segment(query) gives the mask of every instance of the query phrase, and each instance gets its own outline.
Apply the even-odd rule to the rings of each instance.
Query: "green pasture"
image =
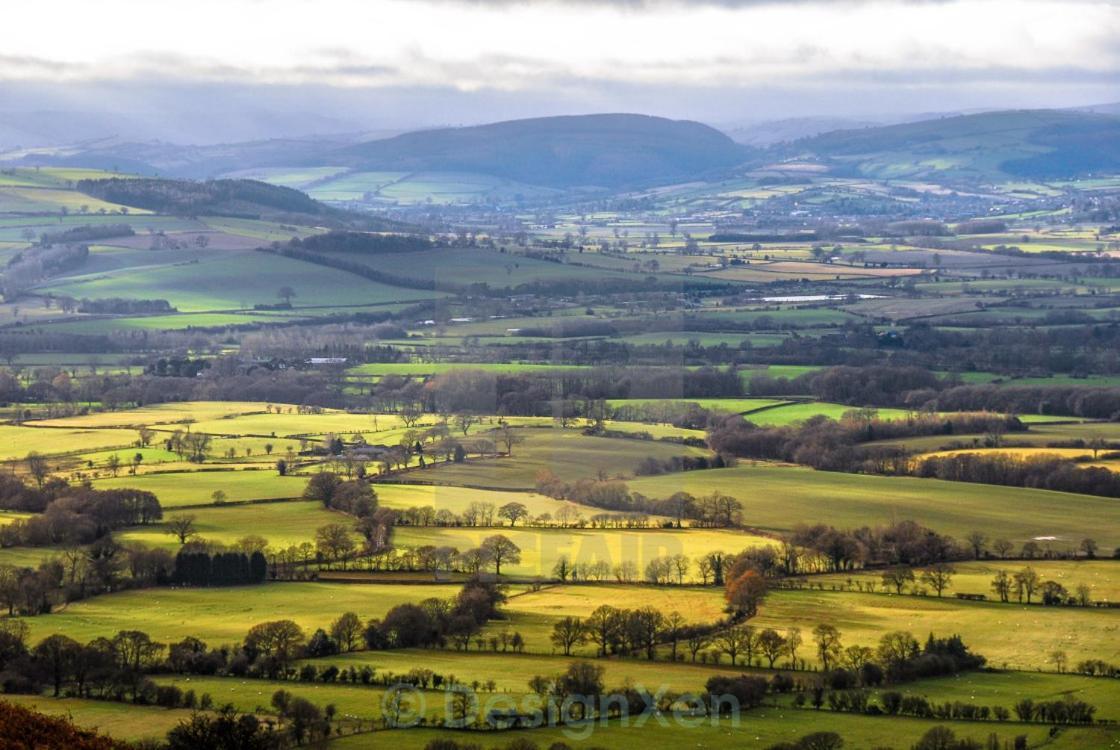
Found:
[[[29,695],[5,694],[0,699],[32,709],[48,715],[66,718],[83,728],[96,731],[124,741],[163,740],[168,732],[181,722],[189,720],[192,712],[186,709],[174,709],[103,700],[90,700],[75,698],[55,698],[44,695]]]
[[[587,369],[587,366],[514,363],[471,363],[423,362],[372,363],[355,366],[347,370],[350,375],[362,377],[381,377],[392,375],[412,377],[442,374],[456,370],[475,370],[484,372],[503,373],[534,372],[573,371]]]
[[[707,456],[707,451],[664,442],[586,436],[575,430],[547,429],[521,429],[524,439],[522,444],[515,446],[512,456],[492,459],[472,459],[460,464],[442,464],[418,473],[415,478],[437,483],[516,489],[534,488],[538,472],[549,470],[567,481],[583,478],[608,478],[632,476],[635,468],[646,456],[664,460],[674,456]]]
[[[346,167],[322,166],[320,167],[272,167],[245,169],[230,173],[224,176],[232,178],[253,179],[284,187],[303,189],[310,185],[346,172]]]
[[[97,334],[118,331],[162,331],[183,330],[193,328],[218,328],[267,324],[275,324],[300,319],[299,315],[282,316],[259,314],[247,312],[224,312],[222,313],[190,313],[117,318],[89,319],[58,323],[51,326],[50,331],[83,334]]]
[[[641,436],[647,435],[655,440],[665,439],[670,440],[678,440],[691,439],[703,441],[706,439],[706,431],[699,429],[680,428],[667,424],[655,424],[640,422],[626,422],[611,420],[607,420],[603,423],[608,431],[626,433]]]
[[[293,410],[280,414],[257,413],[229,417],[201,419],[191,427],[195,430],[222,435],[251,435],[293,440],[298,440],[300,436],[319,436],[330,433],[348,436],[358,433],[365,434],[369,443],[381,442],[373,433],[388,432],[404,427],[399,416],[387,414],[354,414],[330,410],[315,414],[298,414]],[[423,420],[428,425],[435,421],[433,416]]]
[[[59,557],[62,549],[58,547],[5,547],[0,549],[0,565],[9,565],[19,568],[35,568],[45,561]]]
[[[58,427],[81,427],[86,428],[151,426],[189,422],[193,423],[198,421],[225,418],[239,415],[261,413],[270,405],[263,402],[210,401],[188,401],[155,404],[139,408],[114,411],[99,411],[77,416],[38,420],[32,426]],[[294,408],[287,405],[277,405],[283,408]]]
[[[761,426],[784,426],[796,424],[821,415],[838,421],[845,413],[855,411],[858,407],[841,404],[818,402],[805,402],[780,405],[770,408],[761,408],[746,415],[746,420]],[[886,420],[904,420],[912,413],[901,409],[883,408],[876,410],[877,417]]]
[[[757,376],[763,376],[777,379],[778,378],[794,379],[803,375],[819,371],[821,367],[805,365],[772,365],[768,366],[740,368],[739,372],[740,378],[744,385],[749,387],[752,379]]]
[[[485,284],[491,287],[511,287],[540,282],[576,281],[582,280],[599,282],[613,278],[626,278],[623,274],[584,267],[580,265],[550,262],[518,254],[482,248],[438,248],[411,252],[378,254],[369,260],[379,268],[391,268],[394,274],[426,281],[434,281],[439,285],[460,286],[474,284]],[[547,326],[548,320],[540,320],[540,325]]]
[[[396,438],[404,424],[398,416],[391,414],[350,413],[328,409],[313,413],[300,413],[297,406],[259,402],[179,402],[118,411],[97,412],[76,416],[35,421],[26,425],[36,427],[100,428],[116,427],[125,428],[151,427],[160,433],[181,429],[221,436],[249,436],[274,439],[276,450],[282,449],[278,441],[297,440],[302,436],[316,438],[329,433],[349,436],[359,433],[369,436],[369,442],[377,442],[383,438]],[[429,424],[435,418],[428,418],[423,424]]]
[[[681,331],[681,332],[648,333],[623,336],[610,339],[636,346],[662,346],[669,345],[679,347],[691,346],[693,344],[703,347],[712,347],[725,346],[736,348],[746,347],[765,348],[781,345],[786,339],[785,335],[775,334],[717,334],[702,332]]]
[[[174,685],[184,691],[192,690],[199,696],[209,693],[215,706],[231,704],[240,712],[271,715],[275,710],[271,703],[271,697],[277,690],[285,690],[294,697],[304,698],[321,707],[332,704],[336,707],[338,718],[352,718],[373,719],[382,717],[382,707],[386,692],[383,688],[350,684],[303,682],[231,677],[187,676],[157,676],[154,681],[160,685]],[[443,693],[434,691],[425,699],[431,702],[427,715],[433,718],[443,714]]]
[[[100,596],[71,604],[54,614],[24,619],[31,628],[31,643],[54,633],[62,633],[83,642],[102,636],[111,636],[121,630],[142,629],[158,642],[169,643],[190,636],[199,637],[212,646],[239,642],[253,625],[277,619],[291,619],[304,628],[309,637],[315,628],[326,627],[343,612],[354,611],[364,620],[382,616],[395,605],[431,598],[451,599],[461,587],[454,585],[437,585],[290,583],[284,582],[257,586],[197,589],[183,588],[163,588],[127,591]]]
[[[65,188],[57,187],[23,186],[8,186],[0,184],[0,213],[26,213],[67,212],[81,215],[102,212],[118,215],[124,206],[106,201]],[[150,212],[142,209],[130,208],[129,213],[145,214]]]
[[[379,505],[395,509],[402,509],[429,506],[437,510],[446,510],[461,515],[472,503],[489,503],[497,508],[511,502],[524,504],[532,517],[547,514],[553,516],[562,508],[569,506],[580,511],[585,519],[603,510],[596,508],[558,500],[531,492],[486,490],[446,485],[438,485],[377,483],[374,487],[378,497]],[[496,523],[509,523],[495,516]]]
[[[203,505],[212,503],[212,494],[219,490],[225,493],[229,502],[290,498],[300,497],[307,483],[307,478],[300,476],[279,476],[275,470],[252,470],[240,471],[214,470],[159,473],[154,473],[95,480],[92,485],[97,489],[130,488],[154,492],[164,509],[187,505]],[[198,468],[206,468],[209,464],[200,464]]]
[[[1048,672],[1016,671],[980,671],[917,681],[892,688],[907,694],[922,695],[937,703],[960,701],[989,706],[1002,706],[1012,711],[1016,701],[1027,698],[1037,701],[1060,701],[1069,697],[1087,702],[1097,707],[1097,718],[1115,720],[1120,714],[1120,692],[1112,679]]]
[[[549,190],[485,174],[456,172],[421,172],[409,174],[375,189],[375,197],[402,204],[413,204],[430,202],[440,204],[466,204],[483,202],[491,200],[514,200],[539,197],[550,194]],[[373,173],[375,181],[386,173]],[[330,189],[329,183],[324,188]]]
[[[75,227],[127,224],[138,233],[146,233],[150,230],[169,232],[198,231],[206,226],[195,219],[130,212],[128,215],[114,214],[83,214],[72,212],[68,215],[50,215],[16,216],[0,214],[0,240],[15,241],[23,241],[23,231],[29,228],[37,234],[44,232],[54,232]]]
[[[630,480],[629,489],[654,498],[665,498],[680,490],[700,497],[718,490],[739,499],[744,505],[744,524],[770,530],[789,530],[797,524],[827,523],[844,528],[881,525],[894,520],[914,520],[962,540],[972,530],[981,530],[993,538],[1006,538],[1018,544],[1035,537],[1052,536],[1055,549],[1073,549],[1087,536],[1092,536],[1107,550],[1120,543],[1120,519],[1114,511],[1114,499],[1051,491],[914,478],[846,474],[764,463],[741,462],[737,468],[696,471]]]
[[[791,303],[772,303],[762,307],[758,307],[730,310],[722,308],[715,308],[696,313],[697,320],[704,321],[713,320],[751,326],[754,330],[778,330],[810,327],[839,326],[858,320],[843,309],[835,307],[798,307]]]
[[[493,679],[496,693],[529,694],[528,680],[534,675],[551,676],[564,671],[574,658],[564,657],[559,649],[553,654],[547,653],[553,646],[547,643],[529,644],[532,653],[494,652],[488,642],[480,652],[474,643],[469,650],[429,649],[374,651],[360,651],[314,660],[318,665],[331,664],[343,669],[350,667],[361,668],[367,666],[375,670],[375,674],[405,674],[414,668],[428,669],[445,676],[452,675],[462,684],[470,685],[477,680],[484,685]],[[721,667],[687,663],[670,664],[639,659],[598,659],[593,662],[604,668],[603,683],[609,688],[620,688],[626,684],[640,685],[655,691],[663,686],[674,692],[697,692],[702,690],[707,679],[717,674],[736,674],[727,662]],[[341,689],[350,693],[352,697],[363,696],[371,691],[348,687]],[[425,697],[428,702],[436,701],[442,708],[442,694],[434,691]],[[579,648],[579,653],[585,657],[595,656],[593,643],[591,648]],[[484,698],[490,692],[484,691],[479,694]]]
[[[1041,453],[1062,454],[1070,457],[1083,456],[1092,458],[1092,450],[1088,448],[1047,448],[1052,443],[1066,444],[1079,440],[1087,442],[1098,437],[1109,441],[1120,440],[1120,422],[1084,422],[1075,417],[1066,417],[1035,415],[1021,415],[1020,419],[1029,424],[1029,430],[1005,434],[1001,448],[984,448],[986,436],[978,434],[933,435],[895,440],[879,441],[879,445],[901,445],[913,450],[926,453],[944,450],[966,450],[972,452],[1003,452],[1024,454]]]
[[[322,233],[326,229],[319,227],[295,226],[265,220],[222,216],[223,217],[202,217],[201,220],[206,228],[216,231],[270,243],[274,241],[285,241],[295,237],[303,238],[312,235]]]
[[[115,534],[118,541],[139,543],[153,547],[162,547],[173,552],[179,547],[179,540],[167,532],[167,522],[175,516],[188,515],[195,516],[195,532],[202,539],[227,545],[231,545],[241,538],[252,535],[264,537],[272,547],[280,548],[307,542],[314,543],[316,530],[324,525],[341,523],[349,527],[354,523],[352,517],[325,509],[318,501],[292,501],[286,502],[216,506],[164,513],[164,523],[130,528]]]
[[[48,428],[6,424],[0,424],[0,460],[9,461],[26,457],[31,451],[46,455],[53,455],[116,448],[128,449],[137,439],[135,431],[123,429]]]
[[[954,563],[955,572],[946,591],[946,596],[960,593],[985,595],[998,601],[998,596],[991,588],[992,580],[1000,570],[1011,575],[1030,566],[1038,575],[1040,582],[1052,580],[1064,586],[1071,594],[1076,595],[1078,586],[1083,584],[1090,587],[1092,601],[1117,602],[1120,598],[1120,562],[1111,560],[988,560]],[[827,587],[874,584],[878,591],[892,590],[881,583],[881,571],[860,571],[849,574],[830,574],[810,577],[812,585],[822,584]],[[1020,553],[1017,548],[1012,554]]]
[[[625,399],[609,400],[607,404],[613,408],[629,406],[642,406],[646,405],[667,407],[679,404],[696,404],[702,408],[710,410],[741,414],[774,407],[787,402],[777,399],[755,398],[740,399],[726,398],[702,398],[696,399],[682,398],[680,399]]]
[[[256,304],[277,304],[277,290],[288,285],[296,291],[295,306],[310,305],[368,304],[429,299],[437,295],[431,292],[387,286],[345,272],[279,256],[267,256],[251,251],[212,251],[206,260],[155,268],[127,269],[106,273],[72,277],[44,284],[39,290],[80,298],[103,298],[164,299],[181,312],[229,311],[250,309]],[[239,283],[231,284],[230,279],[238,279]]]
[[[821,623],[832,624],[841,631],[843,645],[876,646],[883,634],[900,630],[908,631],[921,641],[931,633],[942,637],[959,633],[973,651],[986,657],[991,667],[1052,670],[1051,654],[1057,650],[1065,651],[1071,665],[1083,659],[1099,659],[1114,663],[1120,658],[1120,641],[1116,637],[1120,619],[1115,611],[1091,608],[1074,608],[980,602],[964,602],[956,599],[921,596],[798,590],[770,591],[752,625],[781,629],[799,626],[807,643],[801,658],[816,661],[810,632]]]

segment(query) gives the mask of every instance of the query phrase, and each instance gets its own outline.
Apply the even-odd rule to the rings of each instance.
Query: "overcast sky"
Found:
[[[104,110],[154,118],[154,101],[165,115],[197,116],[200,105],[220,106],[233,120],[285,109],[296,119],[280,128],[391,128],[481,121],[534,114],[593,111],[641,111],[720,123],[812,115],[855,116],[984,108],[1067,106],[1120,101],[1120,0],[783,0],[679,0],[522,2],[501,0],[37,0],[6,4],[4,44],[0,48],[0,111],[34,108]],[[294,114],[299,108],[319,108],[305,122]]]

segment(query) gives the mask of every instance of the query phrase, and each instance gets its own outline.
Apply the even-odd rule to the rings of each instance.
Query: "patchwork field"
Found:
[[[153,707],[154,685],[192,691],[286,731],[296,724],[271,704],[278,689],[309,700],[333,718],[328,738],[297,743],[309,747],[447,750],[447,740],[497,750],[550,748],[766,750],[816,731],[838,732],[845,748],[955,748],[918,739],[937,725],[994,750],[1120,750],[1120,622],[1115,607],[1000,603],[991,579],[1027,569],[1097,606],[1120,601],[1120,516],[1107,474],[1076,487],[1099,495],[889,476],[890,467],[835,451],[847,473],[721,455],[721,469],[693,469],[709,451],[707,424],[672,425],[684,402],[792,433],[807,420],[874,408],[880,419],[901,420],[954,402],[1020,409],[1028,430],[1001,434],[938,434],[870,444],[920,457],[952,450],[1025,457],[1047,453],[1074,463],[1029,485],[1073,487],[1070,468],[1120,469],[1116,350],[1120,303],[1115,177],[1105,171],[1063,180],[1004,171],[1016,160],[1060,159],[1042,143],[1077,114],[1012,113],[970,132],[957,117],[863,133],[864,128],[737,150],[742,165],[617,187],[588,182],[573,190],[473,172],[367,164],[345,136],[189,148],[145,143],[154,171],[185,173],[209,152],[219,173],[264,183],[153,182],[155,212],[77,193],[75,181],[120,176],[97,169],[21,166],[45,158],[76,162],[73,149],[0,153],[21,162],[0,170],[0,629],[27,634],[31,655],[0,658],[7,699],[151,747],[193,712]],[[875,705],[886,691],[1013,710],[1021,699],[1092,703],[1098,725],[928,719],[818,709],[774,688],[738,722],[661,712],[638,719],[504,732],[447,729],[444,684],[471,685],[487,709],[509,709],[575,664],[601,667],[604,687],[699,692],[712,676],[791,676],[807,688],[844,678],[824,673],[813,629],[835,625],[842,648],[876,648],[887,633],[960,637],[988,665],[949,676],[883,683],[857,675]],[[61,698],[52,698],[50,651],[40,640],[59,633],[85,643],[139,630],[163,646],[194,636],[231,656],[193,674],[175,660],[132,669],[118,640],[114,673],[86,676],[128,698],[132,679],[144,695],[135,703],[74,698],[84,659],[64,660]],[[786,551],[781,537],[804,523],[839,529],[799,557],[843,556],[852,570],[781,578],[777,566],[715,586],[707,564],[749,550]],[[881,580],[902,547],[881,528],[905,520],[928,527],[923,554],[951,558],[952,577],[940,598],[920,577],[897,594]],[[370,479],[378,509],[348,502],[359,487],[345,486],[333,507],[302,497],[319,471]],[[414,729],[384,730],[389,683],[430,679],[405,702],[425,720]],[[773,662],[732,642],[736,623],[802,639]],[[560,638],[605,605],[621,611],[608,657],[590,637]],[[124,488],[154,492],[164,517],[144,526],[130,500],[86,491]],[[314,262],[257,251],[333,231]],[[285,564],[251,587],[239,552],[264,540],[266,559]],[[722,493],[743,506],[735,528],[710,528]],[[466,555],[499,534],[518,547],[513,559]],[[177,432],[211,436],[205,456],[192,456],[169,439]],[[473,527],[475,517],[516,502],[528,515]],[[329,524],[361,546],[338,554],[316,532]],[[291,619],[303,634],[276,630],[243,644],[251,627]],[[317,633],[351,610],[361,633]],[[493,611],[472,569],[508,596]],[[551,149],[549,159],[582,153],[583,139]],[[171,527],[189,515],[193,527],[186,548]],[[851,662],[884,656],[847,650]]]

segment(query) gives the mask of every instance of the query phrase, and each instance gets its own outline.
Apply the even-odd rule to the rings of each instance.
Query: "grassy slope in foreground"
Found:
[[[697,471],[636,479],[629,482],[631,490],[660,499],[682,490],[699,497],[717,490],[742,500],[746,525],[769,529],[788,530],[798,523],[824,523],[844,527],[882,524],[895,520],[914,520],[961,539],[970,531],[980,529],[993,538],[1006,538],[1019,543],[1037,536],[1056,536],[1055,548],[1073,548],[1085,537],[1094,537],[1105,550],[1120,544],[1120,516],[1115,499],[1050,491],[904,477],[886,477],[827,472],[768,464],[742,464],[734,468]]]
[[[479,742],[485,747],[502,747],[520,738],[546,748],[555,742],[563,742],[575,747],[593,747],[608,750],[679,750],[686,747],[698,750],[726,750],[730,748],[748,748],[761,750],[779,742],[790,742],[815,731],[835,731],[845,739],[845,747],[856,748],[890,747],[908,748],[933,726],[942,725],[951,727],[960,736],[983,740],[992,730],[1009,742],[1018,734],[1028,735],[1033,748],[1045,738],[1048,729],[1043,726],[1006,725],[891,718],[876,718],[826,712],[766,707],[744,714],[737,726],[726,720],[714,725],[704,718],[686,727],[666,716],[666,727],[656,718],[650,718],[639,726],[635,720],[628,727],[615,723],[565,731],[551,728],[476,735],[424,729],[394,731],[390,739],[376,734],[347,737],[332,742],[333,750],[362,750],[379,747],[391,747],[395,750],[422,750],[433,740],[449,738],[468,743]],[[1064,750],[1084,750],[1103,747],[1098,744],[1047,745]],[[1097,737],[1114,735],[1101,732]]]

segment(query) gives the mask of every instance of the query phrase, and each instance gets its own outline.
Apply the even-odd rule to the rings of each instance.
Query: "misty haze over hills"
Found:
[[[791,160],[808,160],[838,176],[860,176],[878,179],[946,179],[952,181],[990,181],[1012,177],[1069,178],[1120,168],[1120,121],[1107,105],[1088,110],[1020,110],[906,118],[882,123],[840,118],[803,118],[734,129],[731,135],[699,122],[632,114],[606,114],[520,119],[467,127],[414,130],[401,134],[370,132],[281,138],[214,145],[192,145],[104,138],[66,146],[7,152],[0,159],[5,164],[84,167],[172,177],[209,178],[284,167],[325,168],[355,172],[475,174],[548,189],[587,188],[617,190],[727,177],[735,171]]]
[[[1078,101],[1076,91],[1066,100],[1043,97],[999,95],[942,99],[902,94],[885,99],[861,96],[859,87],[809,93],[756,90],[740,91],[617,87],[609,96],[561,89],[553,92],[484,90],[474,91],[435,87],[340,88],[328,86],[259,86],[180,81],[134,80],[88,82],[79,87],[45,82],[0,81],[0,149],[52,146],[109,138],[125,141],[156,141],[181,145],[210,145],[318,135],[362,134],[367,139],[427,128],[465,126],[536,117],[611,112],[632,112],[699,121],[716,127],[743,143],[762,146],[839,129],[913,121],[951,114],[1001,110],[1084,107],[1116,115],[1120,105],[1091,99]],[[932,101],[943,102],[945,110],[931,109]]]

